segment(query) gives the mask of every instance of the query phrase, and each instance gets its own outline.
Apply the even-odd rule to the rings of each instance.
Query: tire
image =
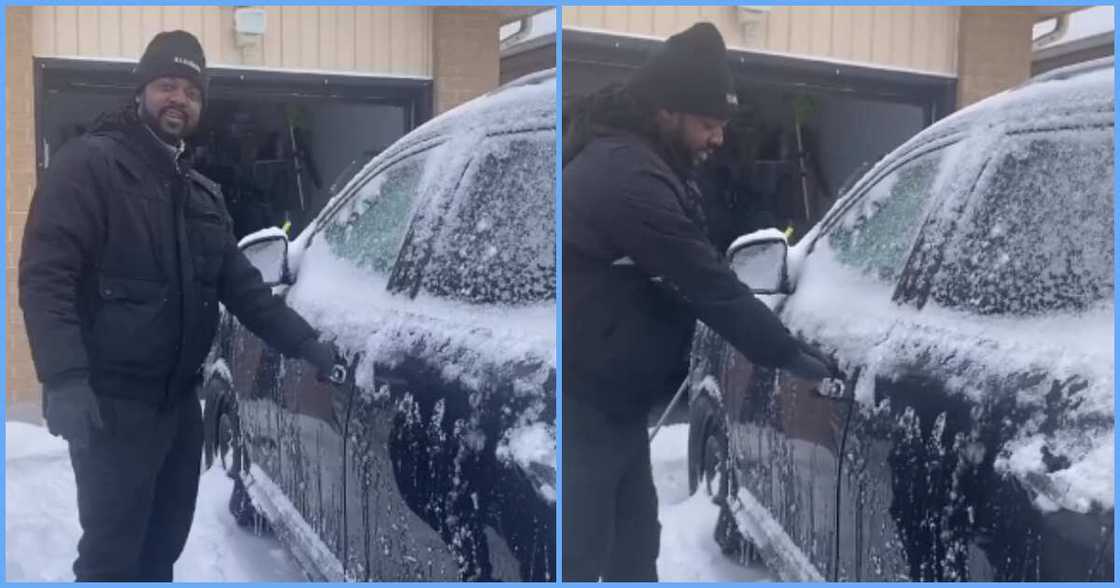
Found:
[[[719,508],[719,514],[713,532],[713,538],[724,555],[744,565],[760,562],[759,555],[752,542],[741,534],[728,505],[728,498],[733,492],[736,485],[732,471],[725,423],[722,410],[710,396],[702,395],[695,399],[691,408],[690,431],[690,477],[694,491],[704,492]]]

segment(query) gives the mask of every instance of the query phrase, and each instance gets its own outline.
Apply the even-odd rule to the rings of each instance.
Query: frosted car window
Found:
[[[553,132],[530,132],[487,138],[480,146],[459,187],[453,211],[433,250],[433,255],[423,272],[421,288],[430,293],[476,303],[528,303],[552,299],[555,295],[554,266],[554,202],[555,152]]]
[[[1006,314],[1029,315],[1054,310],[1082,310],[1098,301],[1113,299],[1113,136],[1111,127],[1106,129],[1023,134],[1009,137],[979,181],[957,231],[950,237],[942,254],[943,260],[931,281],[930,298],[943,305],[962,308],[982,314]]]
[[[829,244],[840,263],[856,268],[866,275],[889,281],[897,278],[906,262],[906,256],[921,226],[926,203],[937,174],[943,151],[939,150],[921,156],[904,164],[879,180],[829,233]]]
[[[362,187],[352,203],[342,208],[324,232],[325,239],[332,252],[364,269],[383,274],[388,273],[394,262],[408,226],[429,151],[408,157],[386,168]]]

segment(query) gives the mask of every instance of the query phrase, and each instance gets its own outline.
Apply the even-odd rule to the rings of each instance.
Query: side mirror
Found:
[[[269,234],[258,236],[251,236],[242,241],[239,246],[252,265],[260,271],[262,278],[266,285],[272,286],[291,284],[288,262],[288,239],[282,234]]]
[[[788,255],[788,245],[784,235],[779,231],[772,229],[757,232],[741,237],[732,244],[728,255],[731,267],[741,282],[750,287],[754,294],[790,294],[787,271]]]

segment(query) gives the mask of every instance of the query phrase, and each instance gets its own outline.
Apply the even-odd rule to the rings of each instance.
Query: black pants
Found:
[[[628,422],[614,422],[599,411],[565,395],[563,407],[563,529],[562,580],[567,581],[657,581],[656,562],[659,550],[660,526],[657,517],[657,498],[652,476],[645,415]]]
[[[192,393],[174,406],[162,410],[138,402],[104,397],[99,399],[105,428],[94,433],[89,448],[69,449],[77,486],[79,517],[83,532],[73,568],[77,581],[171,581],[173,565],[184,547],[191,526],[198,490],[203,432],[200,404]]]

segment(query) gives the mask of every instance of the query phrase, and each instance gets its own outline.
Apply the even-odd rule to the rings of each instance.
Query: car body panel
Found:
[[[1070,85],[1037,83],[978,104],[922,132],[875,166],[789,254],[794,294],[764,297],[787,326],[834,356],[846,374],[846,398],[823,397],[793,378],[753,365],[705,328],[697,329],[690,375],[693,396],[717,393],[728,422],[733,482],[766,510],[752,515],[780,524],[802,555],[828,579],[855,580],[939,579],[1112,580],[1113,510],[1109,493],[1104,508],[1092,501],[1102,493],[1070,491],[1071,462],[1083,472],[1097,453],[1112,448],[1112,419],[1112,66],[1085,69]],[[999,280],[1003,260],[991,260],[1026,235],[1048,251],[1073,251],[1049,268],[1046,255],[1023,257],[1037,283]],[[1016,188],[1070,194],[1068,209],[1031,208],[1030,199],[992,200]],[[805,462],[833,471],[831,483],[809,476]],[[1018,225],[1043,227],[1065,222],[1053,233],[1015,232]],[[829,509],[822,508],[819,488],[833,491]],[[860,239],[871,246],[849,256]],[[1075,161],[1078,168],[1062,169],[1061,161]],[[739,525],[748,536],[758,523]],[[789,569],[792,560],[771,563]],[[1108,292],[1092,289],[1097,279]],[[839,519],[822,525],[822,515]],[[1091,249],[1099,240],[1108,251]]]
[[[553,232],[554,102],[552,77],[535,76],[442,115],[403,138],[370,161],[289,247],[294,284],[274,290],[340,348],[350,365],[350,379],[342,386],[318,381],[313,368],[300,359],[282,358],[231,317],[225,316],[212,360],[228,362],[247,461],[242,477],[251,485],[253,471],[272,485],[270,502],[291,504],[274,510],[300,520],[272,522],[290,530],[281,536],[308,544],[299,547],[314,577],[357,580],[465,579],[548,580],[555,576],[554,463],[537,464],[519,454],[518,433],[532,426],[547,432],[544,456],[555,452],[554,253],[541,245]],[[529,264],[529,274],[507,269]],[[336,561],[323,564],[323,549]]]

